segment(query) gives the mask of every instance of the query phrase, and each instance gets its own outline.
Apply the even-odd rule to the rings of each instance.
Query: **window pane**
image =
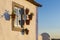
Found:
[[[16,15],[15,22],[14,20],[14,25],[17,27],[23,27],[24,23],[23,17],[24,11],[22,8],[14,7],[14,12]]]
[[[16,27],[20,27],[19,22],[20,19],[21,21],[21,16],[19,11],[20,9],[21,8],[14,7],[14,11],[16,15],[15,22],[14,20],[14,24]]]

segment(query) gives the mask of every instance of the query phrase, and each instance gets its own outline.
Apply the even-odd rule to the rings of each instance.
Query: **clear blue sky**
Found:
[[[38,34],[44,33],[42,32],[46,32],[49,33],[51,37],[56,38],[60,38],[60,0],[35,0],[39,3],[43,5],[42,6],[41,8],[38,8],[38,31],[39,29]]]

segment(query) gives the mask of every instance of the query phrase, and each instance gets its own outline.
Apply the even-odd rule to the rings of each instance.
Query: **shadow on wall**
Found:
[[[41,36],[42,36],[42,40],[50,40],[50,35],[47,33],[42,33]]]

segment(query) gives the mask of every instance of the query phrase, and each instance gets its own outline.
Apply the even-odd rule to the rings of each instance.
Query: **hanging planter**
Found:
[[[29,20],[32,20],[33,16],[33,13],[30,13],[32,14],[28,15]]]
[[[23,28],[21,32],[22,34],[23,36],[24,34],[24,30]]]
[[[25,32],[27,36],[29,33],[29,31],[26,27]]]
[[[25,11],[26,13],[27,16],[29,12],[29,9],[27,7]]]
[[[8,11],[7,10],[4,14],[5,21],[6,20],[10,20],[10,15]]]
[[[29,25],[30,24],[30,20],[26,20],[26,25]]]
[[[27,36],[29,34],[29,30],[26,28],[27,29],[22,29],[21,31],[22,35],[26,34]]]
[[[11,17],[14,21],[15,19],[16,14],[15,16],[15,14],[11,14]]]

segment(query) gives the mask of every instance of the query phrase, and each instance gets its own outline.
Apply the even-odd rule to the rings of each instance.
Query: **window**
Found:
[[[22,8],[14,7],[14,14],[16,15],[15,20],[14,22],[16,23],[14,23],[15,27],[19,27],[23,28],[24,22],[24,20],[22,18],[24,13],[24,9]]]
[[[12,8],[12,29],[18,31],[22,30],[20,29],[23,28],[24,24],[23,16],[24,12],[24,7],[14,2],[13,1]]]

